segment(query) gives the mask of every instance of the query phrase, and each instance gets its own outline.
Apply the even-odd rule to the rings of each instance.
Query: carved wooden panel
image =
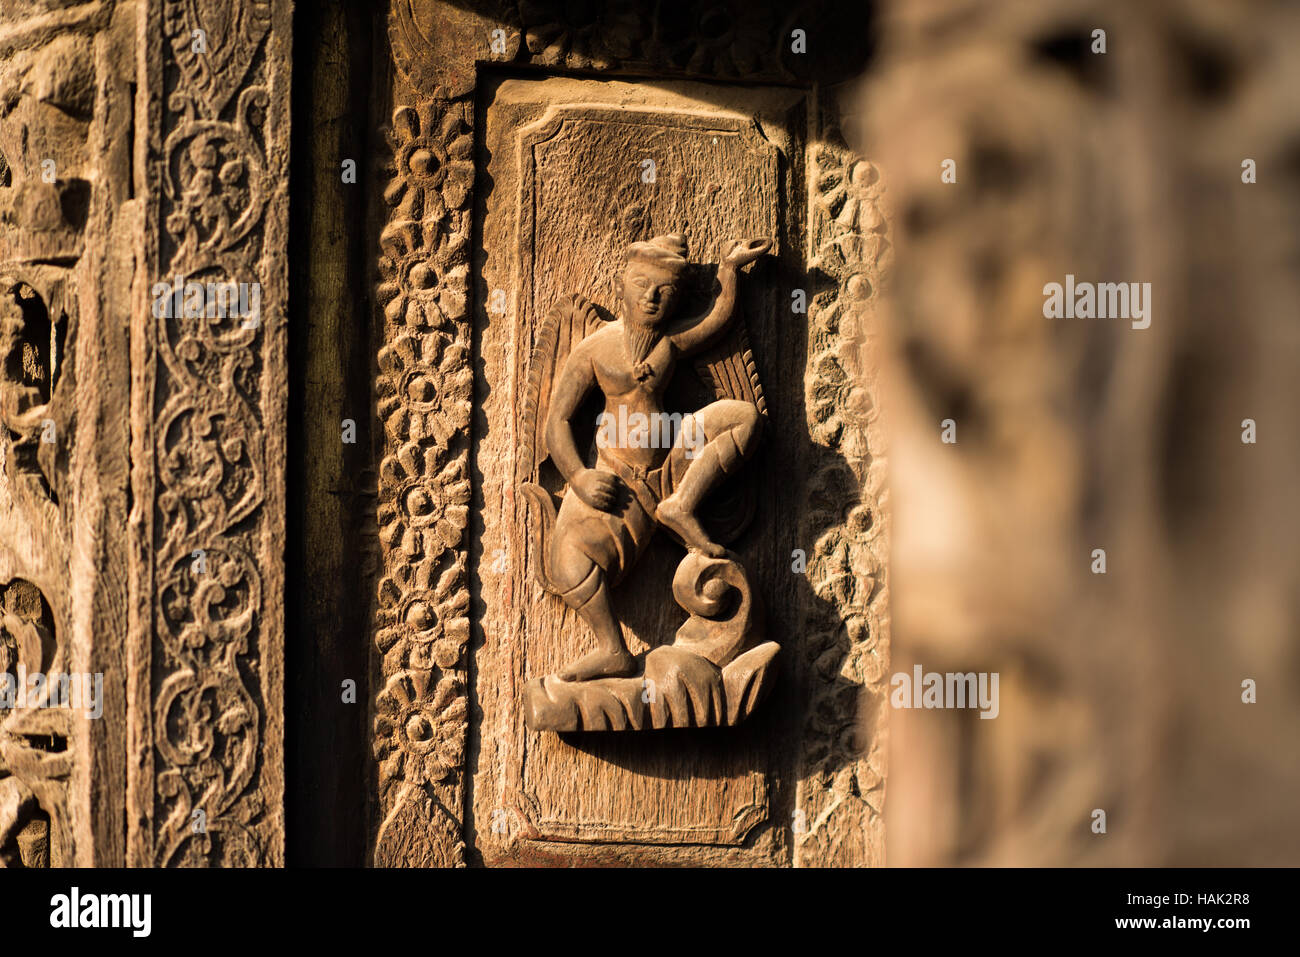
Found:
[[[884,239],[877,172],[839,143],[831,106],[812,86],[762,87],[756,81],[835,77],[853,57],[829,56],[810,72],[783,54],[782,31],[770,22],[771,53],[747,31],[675,34],[656,12],[595,22],[512,3],[468,13],[436,0],[397,0],[388,9],[393,106],[384,157],[391,163],[377,234],[381,331],[377,354],[379,572],[375,603],[373,737],[377,791],[373,860],[380,865],[491,863],[879,863],[883,774],[880,725],[887,646],[880,436],[868,433],[862,358]],[[724,240],[770,236],[774,250],[740,280],[737,308],[749,339],[740,375],[762,385],[768,427],[746,470],[754,475],[748,530],[731,544],[767,608],[767,632],[782,645],[771,699],[739,726],[637,733],[528,731],[527,688],[589,647],[585,624],[536,584],[541,554],[529,541],[529,515],[520,487],[539,466],[527,383],[545,316],[557,302],[588,302],[608,311],[629,244],[657,237],[700,264],[684,296],[705,305]],[[685,616],[669,597],[682,548],[666,535],[653,540],[613,597],[618,629],[632,654],[665,646]],[[510,62],[612,71],[606,80],[496,72]],[[668,392],[677,409],[699,408],[690,376],[677,375]],[[739,70],[749,85],[703,85],[681,77],[734,78]],[[811,28],[831,37],[818,15],[802,11]]]
[[[366,698],[370,783],[367,857],[376,864],[714,862],[771,864],[875,861],[882,777],[873,712],[886,632],[877,544],[883,549],[878,447],[839,412],[871,401],[854,390],[859,335],[874,288],[874,170],[835,145],[833,88],[862,56],[819,5],[777,11],[702,3],[588,11],[550,2],[399,0],[337,18],[357,28],[345,81],[292,61],[290,0],[12,0],[0,14],[0,673],[61,667],[105,677],[103,721],[58,711],[0,716],[0,860],[6,864],[275,865],[284,862],[285,555],[309,553],[330,521],[347,527],[373,600],[355,608],[368,619]],[[665,392],[674,410],[737,401],[709,421],[735,444],[735,458],[657,478],[652,518],[665,529],[615,595],[619,641],[647,655],[713,635],[682,594],[724,605],[705,585],[733,588],[748,632],[700,674],[727,691],[725,669],[749,660],[736,694],[670,712],[660,703],[638,711],[637,675],[611,672],[636,735],[569,733],[603,721],[560,709],[529,731],[528,691],[585,650],[580,616],[539,589],[521,487],[556,478],[521,435],[533,354],[553,304],[578,295],[608,312],[628,250],[639,244],[669,256],[686,315],[726,315],[730,340],[682,365]],[[340,494],[330,518],[295,531],[285,509],[294,487],[288,420],[309,426],[311,451],[333,435],[332,414],[286,420],[291,73],[352,89],[378,142],[381,178],[362,155],[347,211],[323,217],[311,187],[311,235],[346,232],[376,272],[372,302],[345,283],[318,284],[321,250],[304,251],[309,376],[331,365],[316,347],[322,326],[378,306],[371,343],[360,321],[345,352],[354,371],[373,360],[373,391],[335,387],[336,409],[361,422],[359,446],[314,462],[312,494]],[[720,476],[699,518],[728,518],[733,537],[691,529],[696,507],[665,507],[691,475]],[[327,687],[342,664],[330,649],[361,644],[353,618],[339,626],[303,683]],[[339,160],[321,125],[300,167],[319,186]],[[256,291],[254,309],[190,304],[189,286]],[[323,5],[299,23],[321,51],[338,50]],[[817,44],[817,57],[800,56],[787,40],[795,27]],[[649,352],[630,366],[639,383],[660,375]]]
[[[801,94],[735,90],[733,108],[701,109],[690,85],[647,91],[632,84],[556,80],[503,82],[489,94],[484,116],[490,190],[484,197],[482,284],[489,300],[496,289],[508,290],[509,311],[499,316],[480,308],[482,372],[476,465],[483,478],[481,585],[484,646],[477,659],[483,723],[477,816],[501,822],[500,808],[518,814],[518,830],[534,839],[651,844],[738,844],[770,815],[768,776],[782,758],[761,743],[765,727],[735,729],[704,746],[679,732],[628,740],[561,737],[524,730],[518,689],[523,678],[551,672],[581,653],[589,639],[575,613],[536,588],[525,503],[512,486],[530,441],[521,418],[527,364],[542,316],[567,291],[613,307],[613,285],[629,243],[665,233],[684,233],[702,260],[716,263],[721,242],[733,236],[774,236],[781,243],[799,242],[781,229],[792,206],[790,156],[797,158]],[[685,615],[668,597],[681,550],[665,539],[654,542],[616,598],[630,650],[635,654],[669,642]],[[781,335],[775,269],[754,277],[743,305],[752,334],[774,351],[756,358],[761,368],[774,368]],[[736,547],[766,593],[785,568],[771,501],[757,530]],[[793,624],[778,605],[768,631],[776,635]],[[480,846],[491,848],[492,828],[480,829]],[[754,120],[765,111],[766,129]]]

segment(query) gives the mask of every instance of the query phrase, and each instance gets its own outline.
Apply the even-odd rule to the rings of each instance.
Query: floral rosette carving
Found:
[[[404,864],[451,866],[463,863],[464,846],[460,839],[461,772],[464,764],[467,726],[467,705],[463,680],[458,676],[445,676],[434,684],[431,671],[416,669],[393,673],[375,700],[375,757],[380,769],[381,801],[392,808],[380,828],[375,861],[382,866]],[[413,860],[404,854],[403,839],[415,832],[425,838],[419,851],[422,856]]]
[[[836,294],[827,301],[825,321],[829,331],[839,334],[849,345],[860,345],[865,339],[875,285],[874,276],[879,272],[882,258],[891,248],[885,236],[885,220],[878,204],[880,176],[875,167],[868,161],[831,147],[822,147],[817,154],[817,209],[822,216],[825,232],[818,250],[818,266],[837,281]]]
[[[407,479],[398,485],[396,505],[386,505],[380,510],[381,540],[387,548],[400,552],[409,562],[420,563],[460,544],[468,519],[469,482],[461,476],[460,461],[452,461],[430,483]],[[384,468],[391,473],[401,468],[402,454],[384,461]],[[406,445],[402,451],[411,451],[411,445]],[[417,580],[427,580],[427,576],[418,576]]]
[[[435,101],[417,107],[401,106],[394,110],[391,125],[385,133],[393,158],[390,170],[396,174],[384,192],[385,202],[394,207],[394,221],[415,220],[439,225],[449,210],[463,209],[467,205],[474,177],[472,135],[466,116],[464,103],[446,104]]]
[[[380,350],[378,361],[381,374],[378,411],[388,436],[393,442],[416,443],[432,441],[436,447],[447,445],[455,435],[468,427],[471,410],[469,399],[473,378],[465,336],[458,331],[455,335],[431,332],[422,336],[401,334]],[[407,474],[416,474],[418,470],[410,467]],[[402,453],[408,457],[414,453],[409,449]]]
[[[562,66],[573,69],[610,69],[623,61],[643,57],[642,38],[650,34],[650,24],[644,6],[629,0],[620,0],[590,7],[580,4],[575,12],[572,5],[554,0],[522,0],[519,6],[520,18],[524,26],[524,44],[535,61],[550,66]]]
[[[467,707],[463,684],[456,676],[445,677],[431,688],[432,674],[424,670],[407,670],[393,675],[376,698],[375,739],[376,759],[380,762],[382,779],[391,782],[399,780],[421,784],[440,784],[453,777],[464,762],[465,734],[467,727]]]
[[[392,178],[383,195],[393,211],[381,235],[380,280],[376,293],[389,321],[415,330],[432,329],[448,330],[466,322],[469,275],[470,189],[473,180],[472,141],[463,104],[456,104],[439,111],[429,104],[418,109],[402,106],[394,111],[392,125],[385,133],[394,158],[388,169]]]
[[[806,571],[813,592],[825,602],[805,620],[805,656],[808,663],[810,699],[806,721],[798,800],[804,826],[796,829],[796,864],[804,857],[822,863],[866,858],[865,850],[847,851],[846,843],[860,844],[883,809],[885,760],[877,730],[886,691],[888,640],[875,609],[886,607],[886,535],[870,504],[884,502],[883,446],[866,355],[871,338],[871,319],[882,263],[889,249],[880,207],[881,178],[872,164],[835,143],[834,136],[814,154],[815,195],[812,224],[817,251],[814,267],[830,279],[830,287],[816,290],[809,308],[811,373],[805,389],[809,429],[813,440],[834,453],[811,477],[800,539],[812,542]]]
[[[377,296],[386,322],[386,343],[377,355],[376,411],[383,426],[384,452],[379,470],[377,516],[383,568],[375,608],[375,638],[385,685],[374,701],[375,756],[383,821],[376,836],[375,863],[456,865],[464,862],[460,838],[466,725],[465,654],[469,636],[469,600],[463,538],[469,519],[468,433],[473,383],[468,319],[470,204],[473,175],[473,144],[465,102],[434,101],[415,107],[397,107],[386,135],[391,152],[390,181],[383,194],[391,216],[380,237]],[[429,836],[417,846],[408,839],[412,829]]]

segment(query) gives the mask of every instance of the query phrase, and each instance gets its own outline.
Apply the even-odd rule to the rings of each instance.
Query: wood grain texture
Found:
[[[365,221],[367,189],[376,174],[369,143],[376,133],[370,121],[372,17],[352,4],[325,3],[295,8],[296,69],[290,225],[299,268],[292,271],[290,349],[288,496],[286,574],[286,672],[296,677],[286,683],[286,816],[289,821],[286,855],[289,866],[361,866],[366,858],[366,829],[338,824],[365,820],[369,793],[360,783],[368,749],[366,702],[368,655],[364,634],[368,609],[357,598],[374,574],[374,470],[369,409],[370,323],[366,231],[356,226]],[[346,160],[355,164],[355,177],[344,177]]]

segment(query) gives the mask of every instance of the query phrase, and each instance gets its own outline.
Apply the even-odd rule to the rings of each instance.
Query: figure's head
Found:
[[[685,238],[677,233],[633,243],[628,247],[626,265],[622,273],[615,281],[615,291],[623,305],[623,314],[626,320],[638,326],[656,327],[666,321],[675,306],[683,277],[687,266]]]

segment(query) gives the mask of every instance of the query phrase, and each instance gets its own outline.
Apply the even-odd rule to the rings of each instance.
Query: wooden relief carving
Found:
[[[801,748],[797,816],[804,826],[795,831],[794,864],[810,866],[857,866],[884,861],[883,812],[887,741],[880,732],[886,720],[889,641],[886,498],[886,459],[875,397],[878,393],[873,330],[874,301],[892,249],[882,208],[883,185],[874,164],[845,148],[835,128],[828,129],[813,153],[811,226],[817,251],[812,268],[827,279],[809,307],[810,372],[805,385],[806,428],[818,449],[807,483],[807,506],[802,513],[800,540],[813,543],[808,556],[808,580],[822,603],[809,603],[801,630],[809,696]]]
[[[738,653],[797,627],[779,587],[789,574],[774,484],[762,479],[774,460],[794,455],[798,403],[772,400],[790,394],[777,354],[801,335],[800,323],[783,322],[777,295],[800,241],[783,216],[795,193],[785,163],[797,167],[800,93],[738,92],[725,108],[701,109],[698,86],[687,84],[652,92],[621,81],[603,84],[556,78],[537,81],[507,80],[494,87],[485,115],[486,179],[493,186],[483,210],[482,286],[510,292],[505,316],[480,306],[482,379],[475,396],[481,414],[474,460],[482,475],[480,579],[484,604],[476,693],[483,717],[475,802],[479,844],[488,860],[519,858],[524,842],[695,848],[692,859],[761,859],[773,853],[772,836],[759,827],[772,818],[774,756],[760,745],[784,716],[761,708],[735,727],[703,729],[692,724],[727,723],[721,669],[707,659],[681,683],[647,668],[684,661],[683,646],[702,622],[690,620],[673,648],[687,613],[670,595],[690,599],[691,575],[723,573],[705,588],[723,601],[723,616],[737,615]],[[675,264],[675,305],[678,316],[709,315],[722,292],[721,318],[734,309],[735,319],[708,350],[684,359],[652,395],[665,411],[683,416],[721,401],[742,427],[750,415],[757,435],[743,436],[734,474],[705,498],[699,511],[705,542],[729,548],[734,564],[695,551],[683,565],[683,548],[666,533],[645,537],[634,570],[611,590],[621,640],[638,661],[635,677],[563,682],[554,676],[593,650],[592,631],[577,611],[538,584],[552,543],[540,540],[535,484],[554,500],[566,484],[543,426],[554,399],[533,387],[592,331],[624,348],[621,325],[594,303],[616,304],[640,270],[639,250]],[[600,413],[617,440],[620,401],[595,388],[572,422],[585,462],[596,462]],[[538,703],[587,728],[642,726],[637,735],[573,735],[540,729],[534,717]],[[732,286],[725,257],[739,235],[775,240]],[[660,447],[628,451],[672,461],[672,421],[658,420]],[[657,503],[647,490],[645,504],[620,503],[650,531]],[[640,160],[653,155],[668,187],[640,182]],[[683,265],[680,237],[688,235],[700,261]],[[574,700],[592,685],[595,701]],[[570,346],[555,347],[553,336],[569,336]],[[680,729],[656,732],[655,719]],[[753,677],[780,676],[770,666]]]
[[[739,475],[759,444],[766,409],[742,329],[735,330],[737,272],[771,248],[770,238],[728,242],[717,273],[718,293],[709,311],[682,319],[677,311],[687,263],[685,237],[670,234],[631,244],[624,270],[614,281],[620,318],[606,322],[599,308],[578,295],[555,305],[540,331],[525,401],[525,444],[553,461],[567,485],[558,511],[549,490],[533,481],[521,486],[537,507],[531,530],[539,583],[575,611],[591,631],[596,648],[551,675],[530,681],[524,689],[526,726],[534,730],[565,731],[700,727],[740,723],[768,689],[778,644],[762,641],[762,607],[737,556],[728,552],[701,523],[705,498],[720,484]],[[633,570],[658,526],[690,549],[673,578],[672,593],[690,616],[671,643],[653,648],[639,663],[628,650],[612,603],[611,590]],[[667,412],[664,397],[676,366],[715,344],[731,331],[736,345],[724,348],[710,383],[718,392],[713,402],[685,414]],[[594,461],[580,452],[575,434],[581,407],[593,389],[601,393],[604,408],[598,417]]]
[[[40,3],[7,5],[0,11],[0,680],[5,700],[0,705],[0,867],[49,867],[94,861],[93,835],[105,829],[86,819],[91,753],[107,737],[79,712],[53,704],[50,678],[90,670],[94,628],[105,623],[91,589],[74,596],[75,559],[105,541],[104,513],[91,505],[94,470],[73,454],[75,437],[111,398],[109,388],[92,400],[75,380],[77,345],[89,348],[97,324],[82,309],[100,287],[87,240],[92,214],[92,187],[101,160],[99,145],[105,121],[98,111],[95,45],[102,42],[114,5],[94,1],[72,7]],[[81,619],[80,641],[73,626],[75,607]]]
[[[134,585],[138,598],[131,694],[135,727],[147,757],[131,771],[130,858],[139,865],[271,865],[283,862],[282,660],[286,242],[290,4],[285,0],[236,3],[199,0],[150,0],[150,75],[148,182],[162,187],[150,195],[145,257],[152,272],[150,299],[137,308],[151,323],[133,345],[150,374],[134,396],[134,421],[150,444],[149,464],[135,476],[139,555],[148,556]],[[176,308],[164,308],[172,286],[194,282],[257,287],[256,310],[192,308],[175,292]]]
[[[849,422],[844,401],[870,405],[870,393],[853,383],[878,265],[861,244],[884,240],[873,212],[878,185],[822,133],[824,103],[807,88],[753,86],[765,79],[798,82],[806,65],[782,52],[781,24],[715,11],[707,29],[683,30],[640,8],[590,17],[550,4],[502,4],[469,12],[435,0],[391,0],[387,28],[395,74],[376,293],[383,314],[374,393],[382,429],[376,518],[382,543],[374,613],[376,688],[372,709],[376,796],[372,859],[381,867],[512,862],[879,863],[880,736],[869,731],[886,659],[879,438]],[[611,451],[595,442],[597,415],[679,413],[714,451],[688,460],[685,445]],[[608,72],[603,82],[540,74],[509,80],[492,71],[510,63]],[[624,82],[641,73],[746,80],[746,86]],[[807,502],[766,477],[774,467],[811,477],[814,493]],[[713,312],[719,335],[706,345],[677,337]],[[793,288],[808,290],[809,316],[789,311]],[[640,182],[641,159],[654,157],[659,186]],[[809,576],[789,572],[794,550],[807,550]],[[808,709],[756,707],[763,692]],[[853,170],[837,178],[830,156]]]
[[[771,864],[874,861],[883,770],[871,714],[886,655],[878,439],[841,416],[871,401],[860,389],[863,318],[877,281],[874,171],[829,144],[830,86],[849,75],[838,56],[795,57],[786,36],[821,22],[813,7],[768,12],[738,3],[577,8],[544,0],[389,0],[375,50],[388,172],[364,238],[376,251],[373,463],[350,486],[375,502],[358,522],[376,542],[369,642],[370,860],[394,866],[514,862]],[[0,714],[0,865],[273,866],[284,863],[284,655],[291,34],[291,0],[15,0],[0,10],[0,675],[67,670],[106,678],[104,721],[52,707]],[[791,495],[792,475],[810,477],[812,499]],[[791,292],[807,293],[810,313],[790,309]],[[372,40],[368,23],[342,45]],[[806,550],[809,575],[790,568]]]
[[[470,190],[473,180],[471,114],[465,102],[436,102],[419,108],[398,107],[389,133],[394,175],[383,196],[393,212],[381,236],[379,301],[384,308],[386,345],[379,352],[376,391],[385,451],[380,465],[378,518],[385,562],[376,605],[375,638],[383,680],[374,704],[374,754],[378,763],[380,819],[374,854],[376,864],[449,866],[462,863],[463,768],[467,715],[464,655],[469,638],[469,591],[463,535],[468,523],[470,493],[467,431],[470,423],[472,378],[468,301]]]
[[[39,701],[27,702],[23,708],[0,712],[0,867],[62,867],[72,846],[67,813],[67,787],[73,756],[68,750],[73,718],[71,711],[47,706],[55,689],[47,684],[39,693]],[[33,583],[18,579],[0,585],[0,678],[11,692],[26,684],[27,675],[63,674],[69,662],[62,642],[57,640],[51,609],[42,593]]]

